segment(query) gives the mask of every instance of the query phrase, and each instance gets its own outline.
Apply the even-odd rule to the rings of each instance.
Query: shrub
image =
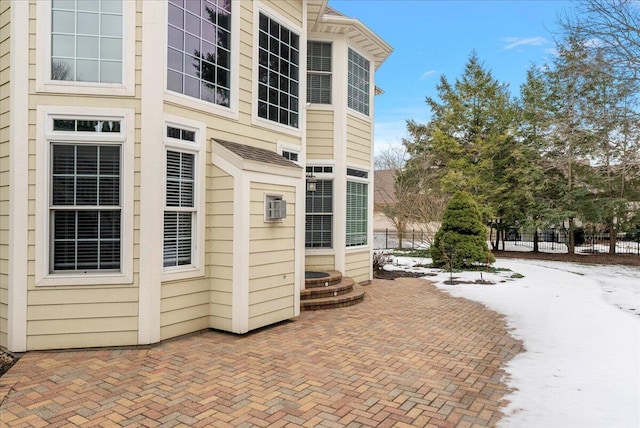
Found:
[[[385,253],[380,251],[381,252],[375,252],[373,253],[372,262],[373,271],[379,271],[383,270],[383,269],[386,264],[390,264],[392,261],[391,257],[390,257],[386,254]]]
[[[459,269],[471,267],[475,264],[493,263],[495,259],[489,249],[487,243],[486,228],[482,221],[478,207],[469,194],[459,191],[451,200],[445,210],[441,227],[436,234],[431,249],[431,254],[434,266],[453,268]]]

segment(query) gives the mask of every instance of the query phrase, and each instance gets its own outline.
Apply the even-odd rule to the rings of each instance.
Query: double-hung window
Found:
[[[328,42],[309,41],[307,52],[307,101],[311,103],[322,104],[331,104],[332,78],[332,44]]]
[[[347,171],[347,181],[346,222],[346,247],[367,245],[368,229],[368,183],[364,181],[369,177],[367,172],[349,168]],[[358,178],[364,180],[357,180]]]
[[[299,35],[261,12],[259,18],[258,53],[258,117],[298,129],[299,114]]]
[[[313,174],[317,179],[315,192],[307,191],[306,196],[306,212],[305,245],[308,248],[332,248],[333,242],[333,235],[332,231],[333,221],[333,180],[331,176],[333,172],[333,167],[329,166],[307,166],[307,174]]]
[[[369,116],[370,84],[370,62],[362,56],[349,48],[348,53],[348,107],[365,115]]]
[[[167,87],[169,90],[226,107],[230,106],[231,76],[231,0],[169,0],[168,5]]]
[[[51,0],[51,80],[108,83],[123,83],[123,0],[97,0],[93,1],[79,0]]]
[[[87,138],[87,142],[67,141],[52,141],[50,152],[50,181],[49,210],[50,232],[49,273],[98,271],[113,272],[121,271],[123,207],[122,200],[122,144],[91,142],[90,134],[120,133],[121,121],[65,119],[53,119],[53,130],[69,133],[83,133]]]
[[[191,143],[195,146],[196,137],[196,131],[171,126],[167,126],[167,142],[165,172],[165,202],[163,236],[163,264],[165,269],[193,266],[195,262],[194,258],[196,245],[195,234],[197,226],[196,219],[196,157],[195,147],[190,151],[181,146]]]

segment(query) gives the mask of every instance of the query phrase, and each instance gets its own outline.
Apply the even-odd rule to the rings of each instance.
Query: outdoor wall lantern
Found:
[[[307,174],[306,179],[306,186],[307,192],[315,192],[316,190],[317,181],[315,177],[312,172],[311,172]]]

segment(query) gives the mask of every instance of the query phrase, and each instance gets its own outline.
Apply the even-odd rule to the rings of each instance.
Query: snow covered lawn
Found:
[[[512,270],[491,274],[483,273],[483,279],[494,281],[493,285],[460,284],[446,285],[450,273],[442,272],[427,279],[437,282],[441,289],[455,296],[473,299],[506,316],[513,335],[524,342],[525,351],[514,358],[506,368],[509,375],[506,383],[517,390],[505,398],[511,402],[504,410],[506,416],[499,425],[505,427],[640,427],[640,267],[587,265],[533,260],[511,260],[503,259],[493,266]],[[480,279],[479,272],[464,272],[453,276],[468,281]],[[402,266],[429,262],[408,258],[398,258],[397,263]],[[514,273],[522,274],[523,278],[510,278]],[[427,272],[436,272],[430,269],[413,268]]]

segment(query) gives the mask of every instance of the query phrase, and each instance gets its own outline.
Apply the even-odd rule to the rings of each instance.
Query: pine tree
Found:
[[[449,202],[444,213],[442,224],[436,235],[430,250],[434,266],[446,266],[452,268],[470,268],[476,264],[493,263],[495,260],[487,245],[487,235],[486,228],[482,221],[477,205],[469,194],[465,192],[457,192]]]

